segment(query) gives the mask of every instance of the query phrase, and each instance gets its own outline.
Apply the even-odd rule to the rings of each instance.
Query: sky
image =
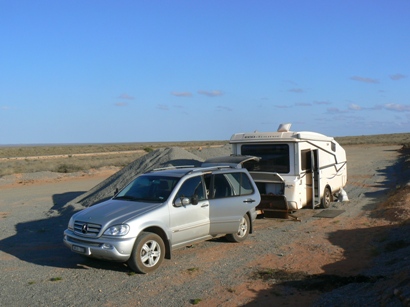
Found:
[[[336,137],[410,132],[410,1],[406,0],[280,0],[224,0],[186,0],[148,1],[126,0],[48,1],[0,0],[0,145],[17,144],[105,143],[228,140],[234,133],[258,131],[276,131],[280,123],[292,123],[292,131],[313,131]]]

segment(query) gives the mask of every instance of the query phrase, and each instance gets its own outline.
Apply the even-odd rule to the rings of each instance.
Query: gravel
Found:
[[[200,300],[206,301],[216,296],[221,288],[229,292],[250,278],[258,268],[263,268],[263,258],[267,256],[284,257],[290,252],[282,247],[306,235],[306,231],[315,220],[312,210],[301,210],[302,222],[296,222],[273,219],[261,219],[256,221],[255,232],[242,244],[229,243],[223,238],[208,241],[175,251],[171,260],[166,260],[156,273],[145,275],[133,274],[126,265],[89,259],[70,252],[62,243],[62,234],[71,216],[74,211],[110,195],[117,186],[124,184],[137,174],[151,168],[175,165],[198,163],[209,157],[226,155],[231,149],[224,146],[213,151],[206,149],[190,152],[177,148],[168,148],[153,152],[138,160],[99,184],[89,181],[68,183],[56,182],[41,186],[29,185],[18,188],[1,189],[0,208],[0,284],[2,291],[0,298],[0,306],[114,306],[120,305],[139,306],[189,306]],[[358,273],[368,276],[383,276],[374,283],[352,283],[322,295],[313,306],[401,306],[410,294],[407,281],[410,270],[408,258],[409,253],[408,226],[392,229],[387,238],[379,242],[381,248],[389,242],[398,242],[400,248],[394,249],[375,258],[372,268]],[[366,149],[367,155],[373,157],[372,162],[360,155],[360,149],[351,150],[349,176],[363,175],[363,186],[349,185],[346,189],[350,202],[333,204],[333,209],[344,209],[346,218],[357,216],[365,210],[370,210],[388,190],[397,185],[401,165],[396,163],[395,146]],[[238,304],[228,299],[220,306],[233,306]],[[385,155],[376,156],[382,149]]]

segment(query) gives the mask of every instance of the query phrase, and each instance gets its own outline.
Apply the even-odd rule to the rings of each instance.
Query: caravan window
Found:
[[[275,172],[282,173],[290,173],[290,161],[289,144],[251,144],[249,145],[241,145],[241,155],[247,155],[256,156],[261,158],[260,162],[253,161],[249,161],[244,163],[244,167],[251,171]]]

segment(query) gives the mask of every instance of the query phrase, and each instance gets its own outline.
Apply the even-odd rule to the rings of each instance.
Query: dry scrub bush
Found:
[[[47,171],[63,173],[67,173],[98,168],[111,166],[118,167],[123,167],[127,165],[143,155],[144,154],[124,154],[118,155],[89,156],[75,157],[31,160],[27,159],[21,160],[8,160],[0,162],[0,177],[3,176],[18,173],[31,173],[43,171]]]

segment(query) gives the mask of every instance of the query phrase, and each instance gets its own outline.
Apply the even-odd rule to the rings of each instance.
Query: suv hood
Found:
[[[102,225],[104,228],[112,225],[125,223],[130,220],[161,207],[164,203],[149,203],[132,201],[118,200],[111,199],[83,210],[74,215],[74,219],[86,222],[94,223]]]

